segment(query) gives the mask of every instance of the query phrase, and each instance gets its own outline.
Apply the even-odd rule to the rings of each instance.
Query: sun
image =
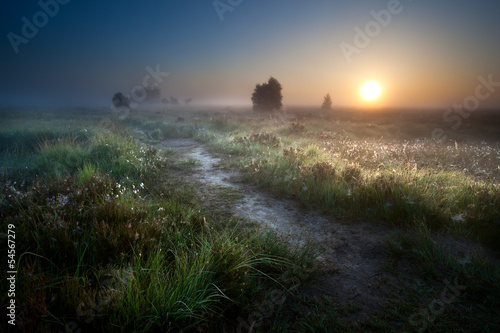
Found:
[[[382,88],[380,84],[378,82],[374,81],[369,81],[365,83],[364,83],[361,88],[360,93],[363,99],[369,101],[373,101],[379,98],[382,92]]]

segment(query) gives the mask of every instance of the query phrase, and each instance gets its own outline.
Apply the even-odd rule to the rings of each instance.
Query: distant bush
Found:
[[[324,100],[321,109],[324,110],[331,110],[332,102],[330,94],[327,94],[324,98]]]
[[[278,110],[282,108],[282,87],[280,83],[275,78],[271,77],[267,83],[261,84],[257,84],[255,89],[252,95],[253,109],[255,111],[271,111],[274,109]]]
[[[131,101],[129,97],[120,92],[118,92],[113,96],[112,101],[113,105],[117,108],[122,107],[130,107],[130,103]]]

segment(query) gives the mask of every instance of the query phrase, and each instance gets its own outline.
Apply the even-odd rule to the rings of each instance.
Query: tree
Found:
[[[255,89],[252,95],[253,110],[258,111],[271,111],[274,109],[278,110],[282,108],[282,87],[280,83],[275,78],[271,77],[267,83],[257,84]]]
[[[120,92],[118,92],[113,96],[112,101],[113,105],[117,108],[124,107],[130,107],[130,102],[131,102],[129,97],[125,95]]]
[[[327,94],[324,98],[324,100],[321,109],[324,110],[331,110],[332,102],[330,95],[331,94]]]

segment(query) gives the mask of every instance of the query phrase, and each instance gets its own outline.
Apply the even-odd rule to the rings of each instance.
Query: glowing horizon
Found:
[[[321,105],[324,95],[331,94],[333,106],[352,107],[449,107],[474,93],[478,77],[491,75],[500,82],[500,66],[497,61],[500,53],[496,32],[500,30],[500,23],[494,13],[498,12],[500,3],[490,0],[482,1],[481,6],[444,0],[438,4],[421,2],[401,3],[399,7],[389,8],[386,1],[363,3],[327,2],[312,5],[300,2],[277,2],[261,4],[246,2],[223,14],[223,21],[210,2],[194,6],[183,3],[170,4],[123,2],[119,5],[108,3],[73,2],[59,6],[58,13],[37,29],[37,33],[16,45],[17,54],[9,38],[2,39],[4,48],[0,84],[0,103],[4,105],[22,105],[107,103],[116,91],[131,94],[134,88],[141,85],[147,72],[145,68],[158,66],[170,75],[160,83],[162,95],[193,99],[193,104],[249,104],[254,86],[273,76],[283,85],[283,105]],[[23,16],[32,23],[34,15],[42,10],[37,3],[10,5],[0,21],[4,36],[15,34],[23,38]],[[370,78],[377,80],[383,88],[383,94],[370,104],[359,98],[359,87]],[[481,107],[500,107],[500,92],[481,102]],[[347,59],[340,45],[350,45],[354,51]],[[114,14],[107,16],[92,15],[102,11]]]

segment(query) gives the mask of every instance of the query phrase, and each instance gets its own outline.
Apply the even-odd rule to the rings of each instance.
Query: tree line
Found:
[[[281,110],[283,106],[282,101],[283,97],[282,92],[282,85],[277,79],[271,76],[267,82],[261,84],[257,84],[252,94],[251,98],[253,105],[253,110],[259,112],[271,112],[274,110]],[[154,87],[150,87],[145,90],[147,95],[143,100],[154,101],[160,100],[164,104],[176,105],[180,104],[178,99],[172,96],[161,98],[160,89],[156,86]],[[112,102],[115,107],[131,107],[131,97],[118,91],[112,98]],[[324,99],[321,109],[324,110],[330,110],[332,106],[332,100],[330,94],[327,94]],[[186,105],[190,103],[193,99],[190,98],[183,100]]]

